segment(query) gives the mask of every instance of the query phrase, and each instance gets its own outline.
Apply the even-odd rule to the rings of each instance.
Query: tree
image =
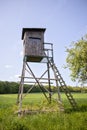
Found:
[[[67,63],[66,67],[70,69],[71,73],[71,75],[70,75],[72,80],[74,81],[78,80],[78,81],[83,83],[87,81],[87,35],[84,36],[84,37],[76,42],[73,42],[70,47],[71,48],[67,48],[66,50],[68,54],[66,59],[66,63]]]

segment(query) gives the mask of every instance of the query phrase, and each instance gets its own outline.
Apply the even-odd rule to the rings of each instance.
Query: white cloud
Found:
[[[7,69],[12,68],[12,65],[5,65],[6,70]]]
[[[21,51],[20,54],[20,56],[23,56],[23,51]]]
[[[17,74],[13,76],[16,78],[20,78],[18,77],[21,75]]]
[[[15,79],[11,76],[8,78],[11,80]]]
[[[19,76],[21,75],[17,74],[16,75],[10,76],[9,79],[11,81],[16,81],[20,80]]]

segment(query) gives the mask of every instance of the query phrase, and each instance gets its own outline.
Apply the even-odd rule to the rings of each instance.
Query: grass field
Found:
[[[29,115],[27,115],[20,117],[19,118],[17,114],[14,113],[18,110],[18,106],[16,106],[16,101],[17,95],[14,94],[0,95],[0,130],[87,130],[87,93],[75,93],[73,95],[77,102],[80,109],[79,111],[72,111],[71,106],[70,106],[66,97],[65,94],[61,94],[63,102],[65,108],[65,112],[53,112],[41,113]],[[57,106],[54,104],[50,105],[46,103],[45,99],[43,95],[43,94],[38,93],[36,94],[30,94],[26,96],[23,102],[23,108],[31,109],[44,108],[44,106],[46,110],[47,106],[48,105],[49,107],[53,107],[52,105],[54,105],[55,110]]]

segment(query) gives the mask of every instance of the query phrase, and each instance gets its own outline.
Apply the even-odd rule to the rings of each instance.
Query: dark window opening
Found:
[[[29,39],[34,39],[41,40],[41,38],[33,37],[29,37]]]

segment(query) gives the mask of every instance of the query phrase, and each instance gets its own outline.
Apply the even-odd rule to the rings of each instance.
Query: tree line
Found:
[[[17,82],[12,82],[4,81],[0,81],[0,94],[17,94],[19,90],[19,83]],[[72,92],[87,92],[87,87],[76,87],[68,86],[69,90]],[[42,92],[40,88],[37,86],[36,86],[32,89],[31,93],[33,93]],[[23,90],[25,94],[27,91],[28,91],[31,86],[32,85],[24,84],[24,90]],[[57,92],[57,88],[56,87],[52,87],[52,91],[53,91]],[[63,92],[62,88],[60,86],[60,92]],[[48,86],[44,86],[47,88],[48,88]]]
[[[19,89],[19,85],[21,85],[17,82],[12,82],[4,81],[0,81],[0,94],[14,94],[18,93]],[[25,94],[29,89],[31,86],[31,85],[24,84],[24,87],[23,90]],[[36,86],[36,87],[33,88],[31,92],[41,92],[40,88]]]

